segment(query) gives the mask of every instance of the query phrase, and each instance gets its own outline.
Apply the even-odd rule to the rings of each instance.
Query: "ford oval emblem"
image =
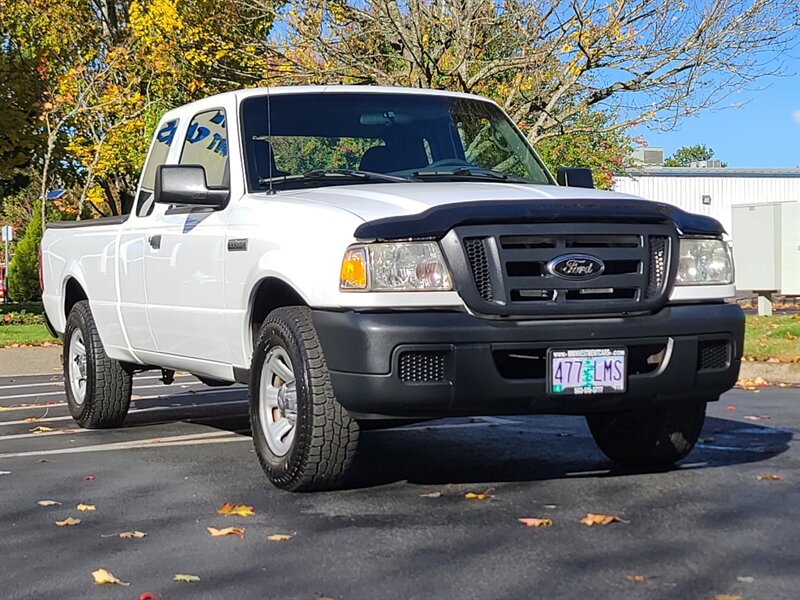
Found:
[[[580,280],[593,278],[603,273],[605,266],[603,262],[599,259],[588,255],[578,254],[564,255],[555,258],[548,263],[546,267],[547,271],[552,275],[567,279]]]

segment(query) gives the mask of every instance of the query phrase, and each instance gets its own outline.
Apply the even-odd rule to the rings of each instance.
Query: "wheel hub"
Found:
[[[75,329],[70,337],[69,344],[69,365],[68,374],[70,387],[72,392],[73,399],[78,406],[84,402],[86,394],[87,372],[87,354],[83,335],[80,329]]]
[[[277,456],[284,456],[290,449],[294,440],[297,420],[297,391],[295,377],[291,361],[287,352],[279,346],[273,346],[267,353],[262,367],[259,391],[259,423],[268,447]]]
[[[283,383],[278,390],[277,395],[277,401],[278,407],[282,414],[292,425],[296,425],[297,411],[297,403],[296,386],[295,382]]]

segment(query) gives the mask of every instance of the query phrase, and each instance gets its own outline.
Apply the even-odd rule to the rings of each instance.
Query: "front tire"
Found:
[[[341,484],[355,456],[359,434],[358,424],[336,400],[321,345],[308,307],[284,307],[271,312],[261,327],[256,343],[251,367],[250,408],[251,427],[256,451],[263,469],[274,486],[290,491],[306,491],[335,488]]]
[[[73,306],[68,316],[65,330],[63,357],[66,394],[69,411],[74,420],[83,428],[112,428],[121,426],[125,419],[129,408],[131,398],[132,376],[118,361],[109,358],[105,353],[88,301],[80,301]]]
[[[680,404],[644,411],[631,411],[615,413],[587,415],[587,421],[594,440],[602,451],[612,460],[629,465],[669,466],[685,457],[694,448],[704,423],[706,406],[706,402],[693,402],[686,404]]]

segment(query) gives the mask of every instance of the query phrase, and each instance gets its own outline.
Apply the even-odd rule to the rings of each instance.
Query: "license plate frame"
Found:
[[[627,389],[627,380],[628,352],[626,347],[585,348],[566,347],[562,348],[549,348],[547,354],[547,394],[554,396],[587,396],[625,393]],[[600,386],[594,376],[591,381],[586,380],[588,365],[591,365],[591,373],[595,374],[598,360],[611,361],[612,377],[615,365],[621,360],[621,381],[612,380],[608,385],[604,380],[600,380]],[[578,374],[582,374],[584,380],[577,379],[576,383],[581,385],[572,385],[576,377],[572,377],[574,370],[567,374],[568,381],[566,386],[564,380],[564,368],[578,369]],[[562,371],[560,383],[555,381],[560,363]],[[577,365],[578,360],[581,364]]]

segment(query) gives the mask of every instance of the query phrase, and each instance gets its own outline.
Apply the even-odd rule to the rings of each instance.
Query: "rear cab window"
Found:
[[[160,124],[154,136],[143,172],[136,204],[136,216],[145,217],[152,213],[154,202],[153,192],[157,167],[166,162],[177,131],[179,120],[175,119]]]

